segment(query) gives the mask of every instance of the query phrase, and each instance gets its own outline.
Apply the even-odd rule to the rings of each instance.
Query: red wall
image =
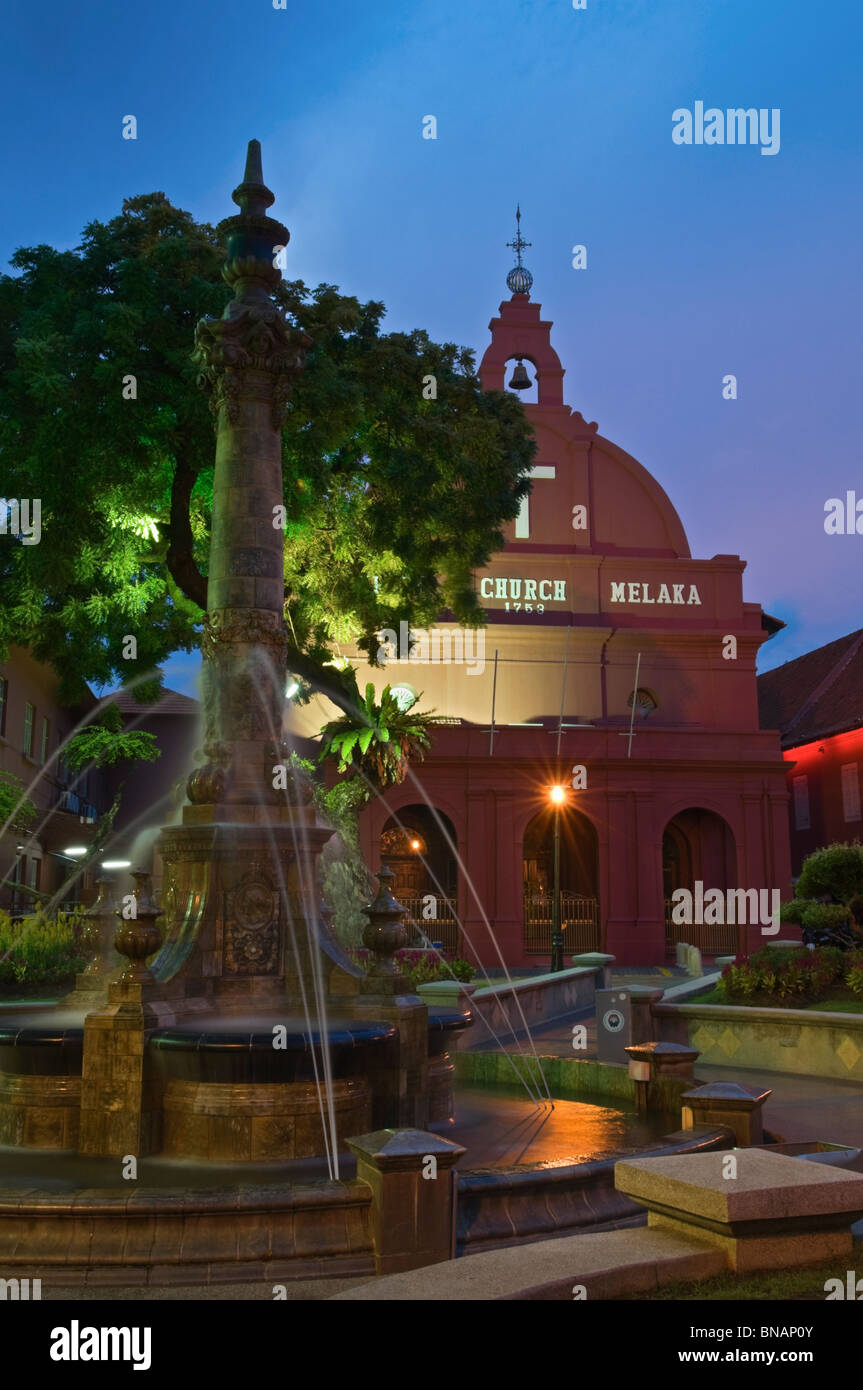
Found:
[[[859,791],[863,800],[860,772],[863,761],[863,728],[785,750],[784,757],[789,766],[788,779],[792,864],[794,876],[798,875],[804,858],[815,850],[833,843],[863,838],[863,824],[860,820],[846,821],[843,808],[841,768],[849,764],[856,764]],[[810,829],[797,829],[793,791],[794,779],[801,776],[807,777],[810,818]]]

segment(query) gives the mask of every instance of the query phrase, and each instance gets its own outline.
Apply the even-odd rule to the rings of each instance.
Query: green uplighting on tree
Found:
[[[174,651],[196,648],[205,605],[213,468],[213,423],[191,359],[195,326],[202,315],[221,315],[230,292],[220,276],[225,257],[214,231],[155,193],[128,199],[118,217],[86,226],[79,248],[61,251],[45,245],[19,250],[11,262],[17,274],[0,276],[0,439],[6,495],[41,498],[42,543],[0,546],[0,649],[16,642],[55,666],[70,697],[83,680],[108,685],[153,670]],[[359,301],[324,283],[312,291],[298,281],[280,285],[274,297],[313,342],[288,408],[284,432],[285,611],[289,641],[288,668],[302,683],[341,691],[346,675],[328,663],[334,642],[356,641],[376,660],[378,630],[404,620],[429,625],[445,610],[467,626],[483,623],[472,575],[504,543],[500,527],[517,515],[535,447],[524,413],[510,394],[482,392],[471,351],[431,341],[425,332],[382,333],[383,304]],[[135,663],[123,659],[123,638],[132,632],[138,643]]]

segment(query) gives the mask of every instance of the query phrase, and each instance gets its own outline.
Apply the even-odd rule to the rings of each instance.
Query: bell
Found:
[[[532,384],[522,360],[518,359],[517,365],[515,366],[512,377],[509,383],[509,389],[518,390],[529,390]]]

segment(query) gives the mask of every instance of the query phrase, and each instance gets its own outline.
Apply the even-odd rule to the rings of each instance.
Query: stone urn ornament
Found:
[[[113,897],[111,890],[114,880],[105,874],[96,878],[97,896],[94,902],[84,914],[81,941],[90,958],[82,974],[89,979],[95,976],[101,976],[106,967],[105,957],[109,932],[109,925],[116,914]]]
[[[403,923],[406,910],[395,898],[389,886],[395,875],[385,862],[376,875],[379,886],[377,897],[363,909],[370,920],[363,933],[363,941],[373,956],[370,974],[399,975],[400,970],[392,958],[395,952],[406,945],[408,933]]]
[[[151,874],[145,870],[134,870],[131,875],[135,883],[134,899],[136,915],[124,918],[123,909],[114,914],[121,918],[121,924],[114,936],[114,945],[119,954],[127,958],[128,964],[121,975],[122,980],[143,983],[153,978],[144,961],[156,953],[162,944],[162,929],[156,925],[156,920],[161,914],[152,897]]]

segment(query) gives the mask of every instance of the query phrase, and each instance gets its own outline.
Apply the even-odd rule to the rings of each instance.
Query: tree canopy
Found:
[[[225,256],[214,230],[155,193],[125,200],[119,217],[87,225],[77,249],[26,248],[11,258],[17,274],[0,276],[0,477],[6,498],[41,498],[41,543],[28,545],[0,536],[0,648],[15,641],[54,665],[69,696],[83,681],[125,683],[152,670],[173,651],[194,648],[205,602],[214,444],[213,423],[190,356],[197,319],[222,313],[230,291],[220,277]],[[313,290],[298,281],[281,284],[275,298],[314,342],[287,413],[283,434],[285,529],[285,611],[290,643],[289,666],[301,680],[338,684],[339,667],[324,667],[340,642],[359,641],[374,661],[380,628],[432,623],[445,611],[469,626],[483,622],[471,575],[504,541],[499,527],[518,513],[535,445],[520,403],[509,394],[482,392],[470,350],[431,341],[425,332],[383,333],[384,305],[361,302],[324,283]],[[137,658],[124,660],[124,638],[136,636]]]

